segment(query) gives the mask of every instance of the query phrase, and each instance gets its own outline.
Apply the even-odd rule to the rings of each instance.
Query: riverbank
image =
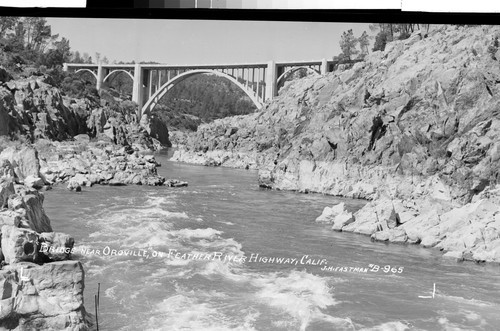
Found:
[[[175,187],[186,186],[187,182],[165,178],[157,174],[157,167],[162,166],[155,159],[154,155],[144,147],[140,149],[135,149],[129,146],[121,146],[102,141],[90,142],[88,136],[82,135],[74,142],[60,142],[38,141],[36,147],[41,153],[41,167],[40,171],[44,180],[51,185],[53,184],[66,183],[69,190],[81,191],[83,187],[89,187],[96,184],[115,186],[130,185],[142,185]]]
[[[494,26],[434,26],[427,35],[417,32],[408,39],[389,43],[383,52],[374,52],[348,70],[336,72],[317,78],[305,78],[285,85],[278,96],[259,113],[217,120],[210,124],[200,126],[197,132],[187,140],[185,148],[176,152],[172,159],[176,161],[254,169],[259,169],[259,182],[261,186],[275,189],[322,193],[346,197],[368,199],[370,203],[352,215],[340,210],[338,214],[324,213],[322,218],[336,230],[367,234],[375,240],[414,244],[441,249],[448,258],[500,263],[499,166],[500,120],[498,110],[500,90],[496,82],[500,80],[498,41],[500,29]]]
[[[98,93],[77,76],[61,72],[60,68],[39,70],[23,63],[23,59],[2,47],[0,53],[3,62],[0,66],[0,220],[1,234],[0,263],[0,328],[20,330],[87,330],[92,328],[95,318],[85,310],[84,303],[85,273],[82,265],[72,254],[75,241],[71,235],[54,231],[43,207],[44,196],[42,191],[51,189],[55,184],[65,184],[70,191],[81,191],[94,184],[117,185],[137,184],[159,186],[184,186],[188,183],[157,176],[156,169],[159,165],[151,155],[144,155],[169,145],[167,128],[157,118],[144,116],[139,122],[136,118],[136,104],[119,98],[103,88]],[[11,66],[13,60],[17,65]]]
[[[23,330],[45,329],[58,330],[89,330],[93,323],[93,317],[85,310],[83,297],[84,285],[84,272],[82,264],[77,260],[73,260],[71,252],[75,242],[71,235],[53,231],[49,218],[43,209],[44,195],[32,186],[46,184],[40,181],[43,176],[40,171],[40,164],[37,151],[29,146],[2,148],[0,156],[0,217],[1,235],[0,258],[0,296],[0,327],[8,329]]]

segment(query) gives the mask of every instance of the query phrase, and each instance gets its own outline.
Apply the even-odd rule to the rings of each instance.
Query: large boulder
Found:
[[[40,250],[39,254],[44,256],[47,260],[54,261],[60,261],[65,260],[70,258],[74,244],[74,238],[66,234],[62,233],[50,232],[51,233],[44,232],[39,235]]]
[[[393,200],[388,199],[384,199],[380,200],[377,200],[375,210],[376,208],[376,215],[378,222],[383,230],[392,229],[396,228],[399,224],[399,215],[396,213]]]
[[[380,225],[377,220],[376,211],[375,207],[373,203],[369,203],[366,205],[355,213],[354,212],[354,217],[355,221],[348,224],[342,228],[342,231],[358,233],[367,235],[371,235],[381,229]]]
[[[2,251],[7,264],[14,264],[23,261],[34,262],[38,261],[38,235],[35,231],[27,229],[17,228],[13,226],[3,225],[1,231],[2,235],[1,242]]]
[[[71,187],[84,186],[88,186],[88,187],[92,186],[92,182],[88,177],[90,176],[79,173],[74,176],[68,181],[68,189],[72,190],[71,189]]]
[[[337,216],[341,214],[346,210],[345,207],[345,203],[342,202],[332,207],[325,207],[322,213],[319,217],[317,217],[315,221],[319,223],[324,223],[331,224]]]
[[[83,305],[84,275],[83,267],[79,261],[61,261],[39,265],[25,262],[4,267],[0,272],[0,289],[2,296],[2,309],[0,313],[0,327],[14,328],[22,330],[88,330],[87,314]]]
[[[40,189],[45,185],[44,180],[39,177],[34,177],[33,175],[29,175],[25,178],[24,183],[27,187],[38,189]]]
[[[356,220],[351,212],[343,211],[342,213],[337,215],[334,220],[333,223],[332,230],[337,231],[342,231],[343,228],[348,225],[354,222]]]
[[[24,179],[30,175],[34,177],[40,177],[40,166],[38,158],[38,153],[34,147],[24,146],[19,149],[13,147],[9,147],[4,150],[0,154],[0,162],[3,160],[8,160],[12,164],[16,176],[20,181],[24,181]]]
[[[43,206],[43,202],[44,198],[43,194],[36,191],[33,191],[23,195],[23,198],[26,210],[26,217],[29,223],[30,228],[38,232],[52,232],[52,228],[50,222],[50,220],[46,214]]]
[[[440,241],[439,236],[440,232],[439,231],[440,215],[436,209],[431,209],[423,212],[417,216],[413,217],[402,225],[401,228],[403,228],[407,234],[409,241],[413,243],[419,243],[423,242],[423,245],[430,245],[427,243],[432,242],[435,244]]]
[[[348,224],[342,228],[342,231],[360,233],[368,235],[371,235],[378,231],[383,231],[396,228],[399,225],[398,216],[395,210],[393,201],[389,199],[381,199],[368,203],[354,214],[355,221]]]
[[[381,231],[375,232],[377,233],[372,234],[371,239],[375,241],[388,241],[394,243],[406,243],[407,241],[407,236],[405,230],[401,228],[391,228],[393,229],[388,229]]]

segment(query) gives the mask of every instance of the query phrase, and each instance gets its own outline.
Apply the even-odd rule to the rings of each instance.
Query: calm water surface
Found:
[[[85,304],[88,311],[94,312],[94,296],[97,292],[97,283],[101,283],[99,322],[101,330],[398,330],[500,330],[500,267],[443,261],[439,252],[412,246],[389,245],[371,242],[368,236],[332,232],[328,226],[313,222],[325,207],[344,201],[353,212],[363,206],[361,201],[343,200],[321,195],[263,190],[257,186],[257,172],[219,168],[211,168],[172,163],[158,156],[163,165],[158,172],[168,178],[178,178],[190,182],[187,188],[173,188],[136,186],[118,187],[95,186],[80,193],[68,192],[62,185],[46,193],[45,208],[56,231],[69,233],[76,238],[77,258],[83,262],[86,272]],[[418,298],[431,295],[434,282],[436,286],[435,298]],[[130,255],[117,255],[120,250]]]

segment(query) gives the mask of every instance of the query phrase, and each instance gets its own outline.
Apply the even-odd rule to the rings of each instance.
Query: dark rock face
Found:
[[[31,140],[39,138],[47,138],[57,140],[69,139],[73,136],[86,131],[85,120],[85,115],[74,111],[64,105],[64,101],[58,89],[53,87],[45,82],[44,76],[21,80],[11,81],[0,87],[0,96],[4,110],[9,116],[3,115],[8,121],[8,130],[0,130],[3,135],[25,135]]]
[[[58,89],[52,86],[49,77],[43,76],[34,76],[20,80],[11,80],[9,75],[9,80],[0,85],[0,134],[16,138],[20,136],[27,137],[30,142],[40,138],[60,141],[67,140],[80,134],[88,134],[91,138],[106,139],[116,144],[123,145],[143,145],[150,149],[159,149],[163,146],[170,146],[167,128],[157,118],[151,118],[143,127],[136,118],[136,105],[130,101],[112,100],[102,99],[100,104],[94,100],[70,98],[62,95]]]
[[[165,123],[159,119],[156,115],[153,114],[150,118],[149,121],[148,132],[151,137],[156,139],[157,140],[164,146],[170,147],[171,143],[169,139],[169,132],[167,127]]]
[[[441,244],[444,250],[456,250],[460,246],[442,240],[456,231],[449,227],[448,232],[437,229],[446,213],[462,206],[471,206],[479,195],[488,200],[495,196],[500,177],[500,97],[500,66],[488,50],[496,36],[500,36],[500,29],[495,26],[462,27],[454,26],[436,26],[425,40],[416,35],[408,39],[389,43],[384,52],[374,52],[348,70],[334,72],[320,78],[305,78],[284,86],[277,98],[257,114],[220,120],[208,125],[202,125],[184,148],[174,154],[174,160],[197,163],[259,169],[260,185],[271,188],[315,192],[373,200],[387,199],[402,204],[399,212],[426,237],[406,236],[401,232],[403,225],[392,220],[388,224],[373,221],[378,213],[376,206],[362,208],[366,216],[354,215],[355,221],[341,227],[341,231],[352,231],[371,235],[380,231],[373,239],[400,242],[421,241],[426,247]],[[464,256],[477,256],[477,260],[500,261],[500,249],[485,242],[470,239],[475,245],[463,245]],[[438,223],[426,225],[411,220],[430,211],[437,215]],[[475,231],[464,224],[460,231]],[[485,229],[486,223],[482,222],[480,228]],[[500,229],[496,224],[492,229]]]

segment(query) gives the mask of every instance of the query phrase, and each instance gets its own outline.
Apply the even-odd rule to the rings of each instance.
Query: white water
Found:
[[[325,206],[331,206],[336,200],[331,197],[262,190],[256,185],[256,172],[217,168],[209,168],[176,164],[160,160],[164,165],[159,172],[169,178],[180,178],[189,181],[189,187],[177,189],[139,186],[90,188],[81,193],[69,193],[61,187],[47,193],[45,207],[55,230],[75,235],[77,249],[87,253],[74,256],[83,261],[86,272],[85,305],[90,312],[94,311],[93,299],[97,291],[97,283],[101,284],[99,321],[101,330],[418,330],[496,330],[500,324],[500,272],[499,267],[449,262],[442,259],[439,252],[412,246],[389,245],[370,242],[369,237],[331,232],[328,227],[313,222]],[[369,265],[380,265],[379,271],[349,272],[349,267],[375,269]],[[311,263],[327,260],[327,267],[341,267],[336,271],[321,270],[322,266]],[[432,293],[432,283],[436,283],[436,297],[432,299],[417,298]],[[359,201],[344,200],[353,211],[361,205]],[[129,255],[111,255],[111,250],[127,251]],[[383,266],[396,267],[396,272],[384,272]]]

